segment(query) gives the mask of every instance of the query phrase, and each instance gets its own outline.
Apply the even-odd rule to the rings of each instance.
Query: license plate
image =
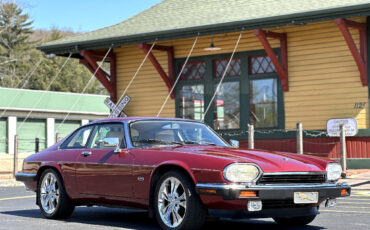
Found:
[[[318,203],[318,192],[294,192],[294,203],[297,204],[303,204],[314,203]]]

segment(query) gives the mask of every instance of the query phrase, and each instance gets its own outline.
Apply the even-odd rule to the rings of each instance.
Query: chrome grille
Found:
[[[259,178],[258,184],[315,184],[324,183],[326,180],[326,174],[324,173],[294,173],[290,174],[286,173],[264,173],[260,179]]]

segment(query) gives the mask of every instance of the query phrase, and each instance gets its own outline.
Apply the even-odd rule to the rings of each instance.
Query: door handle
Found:
[[[91,155],[91,152],[89,151],[85,151],[81,153],[81,156],[86,157]]]

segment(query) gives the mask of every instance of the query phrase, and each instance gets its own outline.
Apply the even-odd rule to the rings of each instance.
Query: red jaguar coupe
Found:
[[[335,198],[350,195],[350,188],[346,183],[337,183],[342,171],[341,166],[335,161],[290,153],[273,152],[235,148],[231,146],[206,125],[200,122],[181,119],[149,118],[121,118],[96,121],[79,128],[62,141],[43,151],[32,155],[24,161],[22,172],[16,175],[16,180],[24,182],[27,187],[37,193],[36,202],[45,218],[68,218],[76,206],[85,205],[93,205],[140,208],[148,210],[150,216],[155,217],[162,229],[197,229],[201,227],[207,216],[230,218],[263,218],[272,217],[278,224],[303,225],[312,222],[318,213],[319,205],[324,201],[326,206],[335,206]]]

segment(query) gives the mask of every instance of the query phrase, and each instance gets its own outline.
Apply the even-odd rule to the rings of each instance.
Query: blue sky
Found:
[[[72,30],[75,32],[84,32],[98,29],[118,23],[162,1],[160,0],[21,0],[17,2],[21,5],[25,12],[29,14],[31,19],[34,21],[33,26],[34,29],[49,29],[54,26],[59,29],[67,29]]]

